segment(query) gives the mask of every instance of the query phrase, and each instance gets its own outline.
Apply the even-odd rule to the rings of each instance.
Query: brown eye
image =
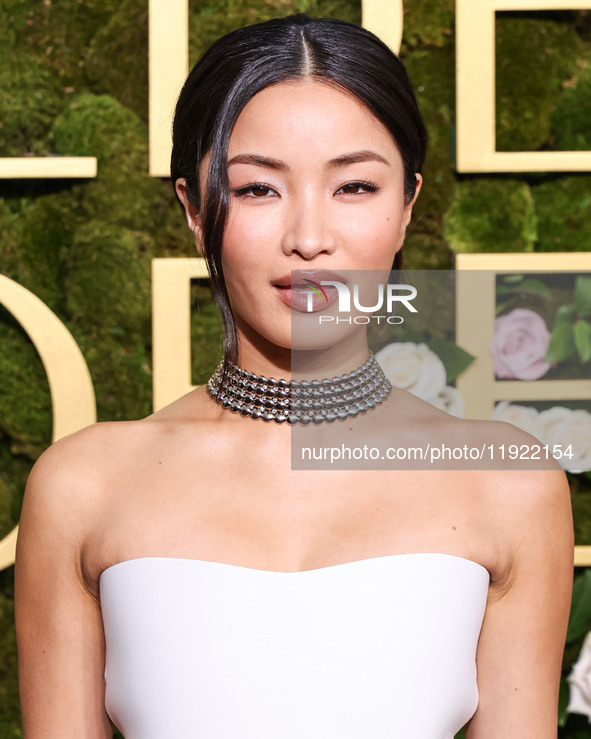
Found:
[[[362,194],[368,192],[374,192],[378,190],[378,186],[374,182],[357,181],[355,182],[347,183],[337,190],[337,193],[350,194]]]
[[[256,185],[251,188],[252,195],[259,197],[267,195],[270,189],[266,186],[262,185]]]
[[[271,194],[277,194],[270,186],[263,183],[253,183],[234,190],[234,193],[239,196],[248,196],[260,199],[265,199]]]

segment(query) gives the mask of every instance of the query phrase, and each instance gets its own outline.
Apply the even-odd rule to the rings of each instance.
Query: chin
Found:
[[[338,347],[339,355],[346,354],[349,348],[352,356],[367,340],[366,326],[324,323],[313,327],[308,326],[306,330],[299,330],[296,326],[292,331],[291,351],[308,351],[327,352]]]

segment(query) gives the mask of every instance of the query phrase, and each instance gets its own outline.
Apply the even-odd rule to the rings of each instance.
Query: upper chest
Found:
[[[139,556],[182,557],[232,563],[261,569],[293,571],[397,553],[424,551],[446,552],[476,560],[492,571],[503,566],[498,560],[498,546],[490,528],[489,504],[479,485],[478,475],[471,472],[394,471],[310,471],[290,469],[289,450],[262,444],[240,445],[211,438],[192,444],[190,438],[174,438],[157,442],[142,453],[123,455],[110,466],[105,502],[84,548],[83,570],[89,589],[96,590],[99,574],[112,564]]]

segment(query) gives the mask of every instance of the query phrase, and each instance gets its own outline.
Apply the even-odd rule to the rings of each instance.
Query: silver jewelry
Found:
[[[207,393],[218,403],[234,412],[268,421],[306,424],[311,423],[333,422],[338,419],[343,420],[364,413],[380,404],[388,397],[392,387],[371,350],[368,360],[355,371],[329,379],[302,381],[268,378],[249,373],[231,363],[225,382],[221,384],[223,363],[219,364],[207,384]]]

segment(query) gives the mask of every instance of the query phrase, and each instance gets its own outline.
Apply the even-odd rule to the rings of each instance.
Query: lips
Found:
[[[325,281],[337,281],[346,284],[347,280],[341,275],[335,272],[327,270],[316,270],[312,271],[298,270],[294,270],[290,273],[285,275],[274,281],[274,285],[278,287],[290,287],[301,286],[303,290],[309,282],[313,282],[320,287],[320,282]]]
[[[334,272],[321,270],[310,272],[298,270],[290,274],[281,277],[273,283],[281,300],[292,309],[301,312],[317,312],[325,309],[334,303],[338,297],[337,289],[330,285],[320,285],[324,281],[336,281],[345,283],[345,279],[340,275]]]

